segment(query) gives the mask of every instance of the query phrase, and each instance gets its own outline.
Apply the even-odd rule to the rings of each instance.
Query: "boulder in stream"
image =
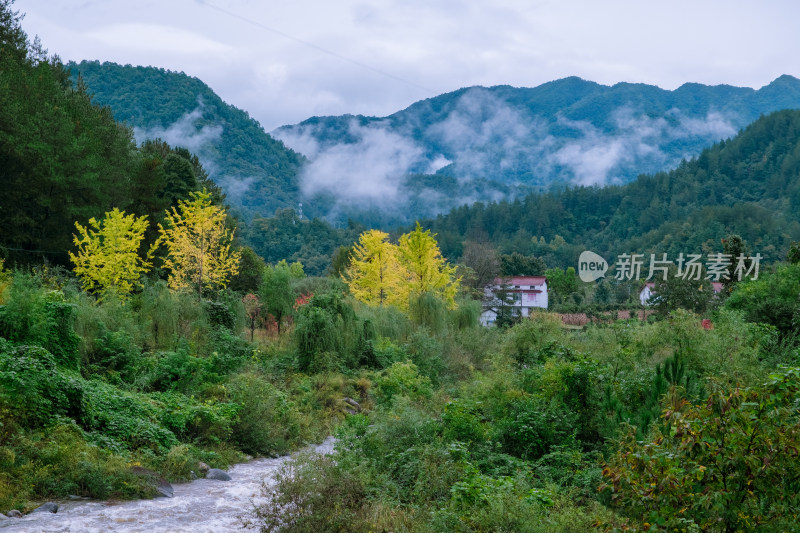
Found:
[[[7,516],[10,518],[20,518],[23,516],[21,512],[20,511],[16,509],[11,509],[13,510],[8,511]]]
[[[206,479],[211,479],[223,481],[228,481],[232,479],[229,474],[222,470],[214,468],[210,468],[206,474]]]
[[[139,466],[135,466],[131,468],[133,473],[148,480],[152,485],[156,491],[155,497],[168,497],[170,498],[174,496],[174,490],[170,483],[156,472]]]
[[[59,508],[58,504],[52,502],[48,502],[33,510],[32,513],[42,513],[44,512],[57,513]]]

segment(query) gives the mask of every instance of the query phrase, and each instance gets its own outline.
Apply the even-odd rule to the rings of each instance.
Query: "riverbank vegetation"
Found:
[[[645,313],[637,298],[639,280],[579,283],[567,253],[584,241],[520,232],[518,254],[486,228],[511,234],[519,219],[498,225],[491,212],[509,206],[458,210],[459,229],[439,218],[440,236],[423,225],[397,236],[352,225],[332,234],[320,220],[302,221],[292,210],[279,212],[280,227],[256,222],[242,232],[195,155],[157,140],[136,145],[129,128],[114,121],[108,109],[95,106],[83,83],[72,84],[61,62],[27,39],[8,0],[0,0],[0,160],[4,189],[0,203],[0,512],[31,509],[42,501],[74,495],[105,499],[152,497],[159,475],[171,481],[190,480],[203,464],[223,468],[248,456],[284,454],[335,433],[335,456],[303,455],[287,463],[267,502],[245,518],[264,531],[580,532],[587,531],[786,531],[796,529],[800,504],[800,421],[798,415],[800,253],[794,240],[797,221],[763,241],[771,259],[788,259],[762,268],[758,279],[728,285],[715,297],[707,282],[656,285],[656,313]],[[479,326],[483,288],[498,276],[545,273],[558,310],[583,314],[584,323],[571,327],[553,310],[503,321],[503,329]],[[628,198],[619,189],[555,193],[521,209],[538,218],[556,220],[542,206],[554,199],[593,194],[617,196],[597,209],[622,209]],[[778,165],[780,176],[768,189],[794,195],[780,205],[796,206],[796,165]],[[707,164],[702,158],[652,182],[681,177],[682,202],[696,195],[688,171]],[[450,264],[438,248],[443,240],[464,251],[461,264]],[[692,243],[711,254],[717,240],[699,232]],[[724,250],[747,250],[741,238],[731,236]],[[313,258],[309,271],[296,258],[300,251]],[[591,202],[579,202],[569,209],[588,212]],[[585,222],[602,233],[603,225],[590,216]],[[237,239],[248,238],[261,256]],[[619,319],[619,310],[642,319]],[[345,234],[353,245],[337,247]]]

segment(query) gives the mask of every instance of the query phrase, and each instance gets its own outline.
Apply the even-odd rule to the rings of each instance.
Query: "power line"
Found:
[[[66,254],[69,253],[65,250],[57,251],[35,250],[22,249],[18,248],[7,247],[1,244],[0,245],[0,250],[6,250],[23,252],[32,253],[37,253],[60,254]]]
[[[196,0],[202,5],[259,28],[270,32],[318,51],[359,67],[370,71],[421,90],[431,94],[436,94],[433,90],[406,79],[371,66],[315,44],[298,38],[266,25],[230,11],[210,3],[204,0]]]

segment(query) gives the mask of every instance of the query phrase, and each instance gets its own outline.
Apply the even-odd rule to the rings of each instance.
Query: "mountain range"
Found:
[[[69,64],[74,76],[80,75],[97,103],[110,106],[116,118],[133,126],[137,139],[158,137],[196,152],[214,180],[226,191],[230,205],[245,219],[272,216],[276,209],[303,205],[304,214],[341,222],[352,219],[371,225],[398,225],[478,201],[497,201],[521,197],[530,192],[557,190],[576,185],[621,185],[639,176],[672,169],[717,141],[731,137],[760,116],[780,109],[800,108],[800,80],[786,75],[759,89],[688,83],[672,91],[649,85],[624,83],[608,86],[572,77],[529,88],[504,86],[464,88],[416,103],[385,118],[350,115],[313,118],[266,133],[247,113],[225,103],[204,82],[184,74],[151,67],[135,67],[87,61]]]

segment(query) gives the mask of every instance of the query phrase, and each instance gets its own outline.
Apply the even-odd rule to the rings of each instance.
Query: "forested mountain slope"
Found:
[[[230,204],[246,218],[253,215],[270,216],[279,208],[296,205],[298,198],[297,172],[303,161],[303,157],[289,149],[266,133],[261,126],[244,111],[226,103],[203,82],[185,74],[152,67],[124,66],[108,62],[85,61],[67,65],[75,79],[79,74],[96,103],[110,106],[116,119],[132,126],[138,141],[159,137],[173,145],[187,148],[198,155],[212,177],[226,192]]]
[[[69,65],[75,77],[79,72],[97,103],[111,106],[116,118],[133,125],[138,140],[157,137],[197,153],[214,180],[227,192],[230,205],[246,218],[272,216],[277,208],[296,207],[300,201],[307,216],[321,216],[342,226],[350,218],[372,226],[392,227],[478,201],[488,202],[521,197],[528,193],[573,185],[627,184],[640,174],[670,170],[715,142],[730,137],[764,113],[800,106],[800,80],[786,75],[759,89],[688,83],[672,91],[642,84],[620,83],[610,87],[572,77],[525,89],[506,86],[464,88],[416,103],[387,117],[342,116],[317,117],[267,133],[247,113],[227,104],[199,79],[162,69],[85,61]]]
[[[737,232],[748,241],[753,252],[759,252],[767,259],[784,259],[789,242],[800,238],[800,111],[786,110],[762,117],[733,138],[716,144],[672,171],[641,176],[629,184],[603,187],[574,187],[563,191],[529,195],[511,202],[482,203],[461,207],[426,224],[439,234],[445,255],[458,258],[463,239],[488,239],[505,251],[517,251],[548,257],[548,264],[574,265],[580,252],[588,248],[608,257],[623,253],[703,253],[721,250],[720,239]]]
[[[628,182],[640,174],[668,170],[714,142],[731,136],[763,114],[787,108],[800,108],[800,80],[785,74],[759,90],[724,85],[716,86],[688,83],[671,92],[652,85],[624,83],[607,86],[573,77],[552,81],[533,88],[503,86],[466,88],[415,103],[408,108],[384,118],[359,116],[313,117],[299,124],[280,128],[273,133],[302,152],[324,152],[336,146],[362,144],[378,132],[407,142],[418,151],[408,164],[409,172],[436,172],[463,178],[482,178],[505,183],[545,186],[555,183],[594,185]]]

